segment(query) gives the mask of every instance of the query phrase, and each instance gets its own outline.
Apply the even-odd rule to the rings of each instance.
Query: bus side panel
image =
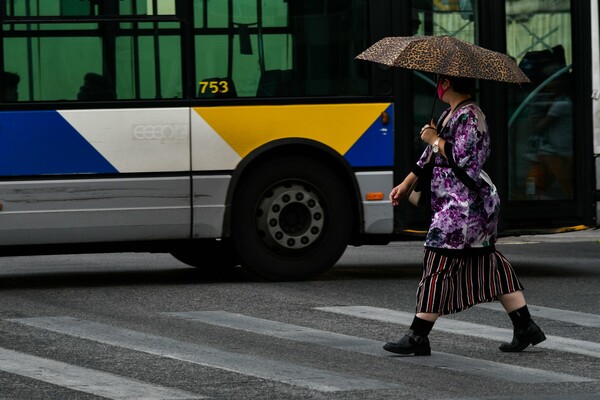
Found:
[[[196,239],[203,238],[218,238],[223,236],[223,224],[225,216],[226,206],[225,207],[227,193],[231,180],[231,175],[221,175],[215,176],[211,175],[201,176],[193,177],[193,230],[192,237]]]
[[[356,176],[360,186],[364,212],[364,232],[368,234],[393,233],[393,209],[387,195],[393,184],[393,105],[389,103],[369,103],[365,104],[328,104],[306,105],[198,107],[191,110],[192,137],[192,169],[196,175],[213,171],[226,172],[233,171],[242,159],[256,149],[276,140],[287,138],[299,138],[313,140],[329,147],[345,158],[350,166],[356,170],[375,168],[379,171]],[[225,198],[230,178],[228,174],[211,179],[196,177],[194,181],[194,237],[215,237],[213,232],[222,233]],[[386,194],[384,198],[376,201],[366,200],[367,192],[378,192]]]
[[[4,208],[0,212],[0,245],[21,245],[132,241],[162,239],[181,239],[189,237],[189,177],[171,177],[167,178],[53,180],[19,182],[0,182],[0,200]]]
[[[60,115],[120,173],[148,173],[185,172],[190,170],[190,156],[189,152],[190,138],[189,108],[163,108],[157,109],[84,110],[60,111]]]
[[[190,201],[189,108],[175,109],[29,111],[0,113],[0,133],[3,143],[0,160],[0,245],[55,243],[105,242],[133,240],[190,238]],[[93,177],[102,173],[103,179]]]
[[[393,124],[387,122],[383,128],[381,115],[386,112],[388,118],[393,115],[390,103],[369,103],[367,104],[324,104],[310,105],[195,107],[192,113],[193,135],[192,146],[193,162],[192,167],[193,171],[219,170],[232,170],[241,159],[256,149],[272,141],[287,138],[302,138],[316,141],[330,147],[346,158],[352,167],[393,167]]]
[[[190,109],[191,135],[192,170],[195,174],[193,178],[193,196],[192,201],[193,221],[192,238],[217,238],[222,236],[225,211],[226,197],[233,171],[242,158],[194,109]]]
[[[363,202],[364,218],[364,231],[368,234],[388,234],[392,233],[394,228],[393,213],[393,209],[388,195],[394,183],[392,171],[374,171],[372,172],[359,172],[356,174]],[[369,200],[369,193],[377,193],[382,195],[381,199]]]

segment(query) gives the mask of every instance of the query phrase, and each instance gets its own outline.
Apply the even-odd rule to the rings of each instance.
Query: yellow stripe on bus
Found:
[[[194,109],[242,158],[258,147],[273,140],[284,138],[302,138],[311,139],[324,143],[343,155],[368,129],[389,105],[389,103],[372,103],[366,104],[306,105],[198,107]]]

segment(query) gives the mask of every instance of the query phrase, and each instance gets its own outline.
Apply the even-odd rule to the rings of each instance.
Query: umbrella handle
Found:
[[[437,97],[437,93],[434,97],[434,101],[433,102],[431,111],[429,121],[428,119],[428,123],[433,120],[433,115],[436,103]]]

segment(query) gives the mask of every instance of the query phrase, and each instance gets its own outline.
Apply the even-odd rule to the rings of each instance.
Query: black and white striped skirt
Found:
[[[417,291],[417,313],[430,313],[449,314],[458,312],[480,303],[494,301],[499,295],[507,294],[524,289],[508,260],[498,251],[493,248],[487,248],[480,252],[457,251],[446,251],[427,247],[424,252],[423,275]]]

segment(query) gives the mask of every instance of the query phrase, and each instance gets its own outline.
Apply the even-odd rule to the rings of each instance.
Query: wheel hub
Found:
[[[268,244],[275,244],[286,249],[297,250],[310,246],[318,239],[322,232],[324,221],[324,211],[315,192],[311,191],[301,184],[295,183],[293,184],[280,185],[267,192],[260,203],[257,215],[257,223],[262,239]]]

